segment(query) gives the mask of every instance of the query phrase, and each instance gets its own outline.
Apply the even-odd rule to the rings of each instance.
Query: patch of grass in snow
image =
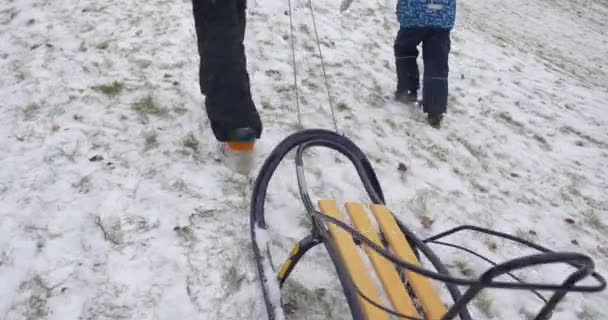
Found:
[[[534,140],[535,140],[540,143],[541,147],[546,151],[550,151],[552,149],[550,144],[549,144],[545,138],[538,134],[534,134],[533,136]]]
[[[282,76],[281,77],[281,72],[277,70],[271,69],[265,71],[265,75],[271,78],[276,81],[277,81],[281,80]]]
[[[90,177],[88,176],[83,176],[79,181],[72,184],[72,187],[76,189],[79,193],[85,194],[89,192],[92,186]]]
[[[133,311],[134,306],[126,302],[116,298],[123,294],[125,288],[113,283],[104,283],[101,288],[95,287],[95,299],[91,299],[82,306],[80,319],[101,319],[124,320],[138,318]]]
[[[282,84],[276,87],[275,86],[275,91],[286,95],[291,95],[294,91],[295,93],[295,86],[292,85],[294,84],[284,85],[286,84]]]
[[[28,320],[47,319],[49,312],[48,302],[47,302],[51,295],[52,288],[45,284],[43,280],[40,276],[36,275],[31,279],[20,284],[19,289],[27,298],[21,303],[25,310],[23,310],[23,316]]]
[[[312,222],[309,217],[308,215],[304,214],[303,215],[299,217],[299,221],[298,225],[303,228],[309,230],[312,228]]]
[[[111,83],[94,86],[92,88],[93,90],[98,91],[110,97],[114,97],[120,94],[124,88],[124,84],[118,81],[114,81]]]
[[[448,151],[445,149],[435,144],[431,144],[427,145],[423,145],[423,148],[427,150],[433,157],[440,160],[444,162],[447,162],[448,158]]]
[[[188,109],[186,108],[182,105],[183,106],[177,106],[173,107],[173,110],[176,114],[181,115],[182,115],[188,112]]]
[[[2,25],[6,25],[8,24],[18,15],[20,11],[19,11],[14,7],[0,11],[0,24]],[[28,24],[29,26],[29,22],[28,20]]]
[[[386,60],[382,62],[383,67],[388,70],[391,71],[392,71],[391,64],[389,61]]]
[[[593,209],[591,209],[583,213],[584,217],[585,224],[598,231],[607,231],[608,227],[603,223],[601,219]]]
[[[473,269],[470,267],[468,262],[464,260],[455,260],[453,264],[454,267],[463,275],[467,277],[472,277],[475,275]]]
[[[596,210],[599,210],[600,212],[604,211],[608,211],[608,200],[597,200],[593,198],[586,196],[582,195],[584,200],[587,204],[588,205]],[[604,155],[605,158],[608,158],[608,155]]]
[[[31,103],[26,106],[26,107],[22,109],[22,115],[23,113],[24,120],[28,121],[32,120],[37,116],[40,111],[41,107],[37,104],[35,103]]]
[[[343,304],[337,296],[331,295],[325,288],[311,289],[307,288],[302,284],[292,279],[288,279],[285,283],[285,288],[282,292],[282,305],[286,314],[291,319],[341,319],[340,315],[345,311],[340,308]]]
[[[304,79],[302,82],[304,85],[312,91],[318,91],[320,87],[319,86],[319,82],[314,80],[308,79]]]
[[[109,48],[110,41],[104,41],[102,42],[97,44],[96,47],[97,49],[102,50],[107,50],[105,49]]]
[[[101,6],[96,6],[93,4],[91,5],[86,7],[82,9],[82,12],[85,13],[89,12],[98,13],[103,12],[108,6],[109,5]]]
[[[8,252],[3,250],[0,256],[0,267],[7,265],[12,265],[13,261],[12,257],[10,256]]]
[[[153,115],[161,117],[166,117],[168,114],[168,110],[157,105],[151,93],[140,100],[132,104],[132,109],[137,112],[140,117],[145,118],[149,115]]]
[[[269,98],[265,97],[262,97],[261,99],[261,103],[262,109],[269,110],[275,110],[275,109],[272,105]]]
[[[492,298],[483,292],[481,292],[474,301],[475,306],[479,309],[480,312],[484,315],[486,319],[490,319],[495,317],[496,316],[496,312],[494,309],[493,301]]]
[[[577,136],[581,139],[585,140],[590,143],[596,145],[596,146],[604,149],[608,149],[608,143],[597,139],[590,136],[580,131],[569,126],[564,126],[559,129],[563,133],[573,134]]]
[[[144,150],[146,150],[147,151],[157,147],[159,144],[157,138],[157,134],[155,130],[149,130],[151,131],[145,133],[144,135],[145,139],[145,143]]]
[[[370,92],[368,93],[370,94],[365,97],[365,102],[371,107],[379,107],[383,105],[384,103],[383,89],[374,78],[373,80],[373,87],[372,87]]]
[[[303,48],[309,52],[314,53],[316,49],[312,42],[308,42],[308,41],[303,44]]]
[[[577,319],[580,320],[599,320],[601,319],[601,315],[594,311],[590,310],[588,306],[584,305],[582,310],[578,312],[577,313]]]
[[[498,245],[495,239],[491,237],[487,236],[482,237],[482,241],[490,251],[495,252],[497,251]]]
[[[122,232],[122,228],[119,218],[112,222],[103,222],[100,216],[95,216],[95,223],[99,228],[102,232],[104,239],[108,241],[114,245],[120,246],[120,245],[124,244],[123,236]]]
[[[532,311],[528,310],[523,307],[519,309],[519,314],[523,316],[523,319],[528,320],[534,320],[536,317],[537,313],[535,313]]]
[[[417,190],[415,194],[414,198],[409,201],[410,206],[414,212],[418,217],[426,216],[430,216],[430,209],[428,204],[429,202],[429,198],[436,196],[436,194],[433,190],[427,189],[423,189],[421,190]]]
[[[124,224],[125,228],[122,230],[129,231],[133,231],[139,233],[147,232],[153,229],[157,229],[160,225],[159,220],[152,222],[144,216],[133,215],[129,215],[124,218]]]
[[[244,270],[239,270],[236,265],[231,265],[226,269],[222,276],[222,279],[224,284],[224,288],[227,294],[233,293],[239,290],[243,281],[246,277]]]
[[[483,193],[487,193],[489,192],[488,188],[480,183],[476,180],[475,179],[471,179],[471,185],[477,190]]]
[[[24,81],[27,77],[27,76],[25,72],[19,69],[17,69],[14,73],[14,77],[20,82]]]
[[[383,27],[385,31],[389,32],[393,32],[393,26],[394,24],[390,22],[387,18],[383,19]]]
[[[465,93],[461,93],[461,96],[451,95],[448,96],[448,104],[451,108],[451,112],[455,114],[462,114],[462,115],[466,114],[466,113],[463,107],[463,103],[462,105],[459,98],[464,97]]]
[[[509,114],[505,112],[501,112],[496,115],[496,119],[508,125],[516,130],[517,132],[530,134],[535,141],[538,142],[545,151],[551,151],[551,146],[544,137],[525,128],[524,124],[516,120]]]
[[[300,32],[305,34],[309,34],[311,33],[309,28],[307,24],[300,24],[299,27]]]
[[[400,128],[400,126],[396,123],[394,119],[388,118],[383,121],[394,131],[399,130]]]
[[[528,241],[532,241],[532,243],[535,239],[535,233],[531,232],[532,231],[525,230],[521,228],[517,228],[515,232],[515,235],[518,237]]]
[[[523,129],[524,125],[520,122],[513,119],[511,115],[505,112],[501,112],[496,115],[497,120],[502,121],[502,122],[514,127],[521,129]]]
[[[575,175],[569,174],[567,173],[571,180],[571,183],[566,187],[566,191],[571,195],[577,197],[581,197],[582,195],[579,190],[579,180],[580,178]]]
[[[343,112],[351,110],[351,108],[344,102],[339,102],[337,105],[337,110]]]
[[[488,157],[486,152],[482,149],[482,147],[474,145],[470,142],[465,139],[465,138],[458,136],[454,137],[459,143],[463,145],[468,152],[477,159],[481,161],[484,161]]]
[[[374,51],[374,49],[381,49],[381,47],[379,43],[375,41],[372,41],[365,44],[364,43],[364,47],[369,53],[376,54],[372,51]]]
[[[196,240],[194,233],[191,227],[189,226],[179,227],[181,226],[177,226],[173,229],[180,238],[187,242],[192,242]]]
[[[182,142],[184,147],[187,149],[191,149],[193,152],[197,152],[199,147],[199,142],[196,138],[193,133],[189,133],[183,140]]]
[[[197,219],[202,219],[202,220],[215,218],[217,211],[216,209],[206,209],[203,207],[197,207],[197,209],[196,207],[191,215],[190,214],[189,220],[191,224],[195,224]],[[187,187],[184,182],[180,178],[180,189],[186,191]],[[175,182],[174,185],[175,187]]]
[[[241,175],[232,174],[225,176],[225,182],[223,186],[223,190],[227,193],[231,194],[238,195],[238,199],[242,199],[239,201],[229,201],[228,203],[234,210],[248,208],[249,204],[248,200],[253,189],[254,184],[254,180],[250,177],[245,177]]]
[[[573,201],[572,197],[568,194],[569,193],[565,191],[567,190],[562,189],[560,193],[561,193],[561,196],[562,200],[569,202],[571,202]]]
[[[247,271],[253,266],[249,263],[254,260],[249,249],[249,240],[240,238],[239,235],[234,234],[229,236],[230,238],[235,240],[231,244],[229,250],[223,250],[216,256],[214,258],[221,262],[220,268],[221,272],[222,287],[225,298],[239,292],[244,281],[247,282]],[[234,232],[233,228],[226,227],[222,230],[225,231],[230,230]]]

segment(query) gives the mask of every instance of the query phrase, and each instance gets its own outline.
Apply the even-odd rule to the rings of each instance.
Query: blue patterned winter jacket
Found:
[[[422,27],[433,27],[450,30],[453,28],[456,14],[456,0],[397,0],[397,16],[401,27],[405,28]]]

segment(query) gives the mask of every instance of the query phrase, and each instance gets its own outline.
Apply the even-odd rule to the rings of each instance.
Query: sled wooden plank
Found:
[[[331,223],[327,223],[328,229],[341,260],[352,280],[359,289],[364,294],[374,301],[381,301],[375,285],[369,273],[364,264],[361,256],[350,234],[336,225]],[[365,315],[366,319],[374,320],[378,319],[383,320],[389,320],[389,315],[382,310],[376,307],[358,295],[358,299]],[[344,221],[342,213],[339,210],[334,200],[320,200],[318,203],[320,208],[323,213],[340,221]]]
[[[399,275],[392,262],[382,256],[373,249],[368,246],[363,245],[369,257],[384,288],[384,290],[390,301],[394,310],[401,314],[413,317],[420,317]],[[347,203],[346,206],[347,211],[356,229],[377,245],[382,246],[380,237],[374,228],[366,211],[363,205],[359,203]]]
[[[371,209],[381,230],[385,237],[392,251],[403,260],[413,264],[420,265],[420,264],[413,250],[410,246],[405,237],[399,228],[395,219],[387,207],[380,205],[372,205]],[[405,269],[405,274],[410,283],[413,290],[420,302],[426,314],[427,318],[432,319],[441,319],[446,312],[446,308],[428,278]]]

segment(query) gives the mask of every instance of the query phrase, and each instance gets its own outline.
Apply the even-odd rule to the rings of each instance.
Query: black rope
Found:
[[[312,0],[309,0],[309,6],[312,18],[313,25],[315,36],[316,43],[318,48],[325,85],[327,92],[328,99],[330,107],[333,124],[336,132],[339,132],[339,130],[335,113],[329,82],[327,77],[326,70],[320,43],[318,31],[317,32],[317,27]]]
[[[295,46],[294,31],[292,17],[293,13],[291,0],[288,0],[289,10],[290,32],[290,38],[292,58],[293,76],[294,82],[295,98],[296,102],[297,114],[298,125],[300,129],[303,128],[302,121],[300,104],[299,91],[297,77],[297,69],[295,53]]]
[[[548,305],[548,301],[534,289],[567,292],[574,291],[585,292],[590,287],[582,286],[576,287],[571,283],[566,282],[560,285],[552,285],[529,283],[525,283],[508,271],[509,269],[501,270],[504,265],[499,265],[469,249],[459,246],[441,242],[433,241],[428,241],[436,244],[452,246],[475,255],[493,264],[495,267],[487,271],[478,281],[472,281],[468,279],[460,279],[452,277],[446,277],[450,279],[438,279],[433,272],[428,271],[424,269],[420,270],[414,270],[418,267],[408,263],[393,255],[385,249],[377,245],[362,234],[345,223],[332,217],[316,211],[315,216],[334,224],[351,234],[354,239],[358,240],[400,267],[446,283],[451,282],[471,286],[471,288],[477,287],[476,292],[486,288],[501,288],[524,289],[530,290],[546,303],[544,310]],[[513,263],[516,259],[510,261],[505,264],[511,264],[510,269],[518,269],[539,264],[560,262],[565,263],[572,260],[583,260],[584,256],[576,254],[547,252],[540,255],[530,256],[518,259],[523,263]],[[386,307],[381,304],[374,301],[354,285],[357,294],[374,306],[392,315],[403,319],[416,320],[429,320],[406,315]],[[581,266],[569,279],[576,275],[574,278],[581,279],[592,273],[593,265],[592,260],[591,263],[584,264],[580,264]],[[505,273],[509,275],[519,282],[519,287],[512,283],[506,282],[494,282],[493,278],[500,275],[501,273]],[[599,274],[596,278],[600,284],[597,291],[602,290],[606,285],[604,280]],[[444,274],[436,274],[445,278]],[[456,304],[460,302],[456,300]],[[455,305],[452,308],[458,307]]]
[[[350,233],[352,237],[370,247],[375,251],[398,266],[429,278],[446,283],[452,283],[465,286],[482,286],[486,288],[519,289],[532,290],[530,289],[555,291],[565,289],[563,285],[550,285],[542,283],[517,283],[491,280],[487,281],[458,278],[431,271],[411,263],[402,260],[384,248],[377,245],[362,234],[347,224],[339,220],[317,211],[315,216],[334,224]],[[534,265],[548,263],[566,263],[574,261],[579,262],[581,266],[591,267],[594,265],[592,260],[588,257],[582,254],[574,253],[546,252],[546,253],[528,256],[511,260],[504,264],[499,265],[487,272],[494,270],[495,273],[500,273],[501,269],[506,266],[511,269],[517,269]],[[597,292],[603,290],[606,285],[606,281],[600,275],[595,276],[600,285],[592,286],[586,285],[574,286],[566,289],[573,292]]]
[[[425,243],[434,241],[462,231],[474,231],[515,242],[530,248],[532,248],[545,253],[553,252],[553,251],[545,247],[524,239],[505,233],[486,228],[470,225],[462,225],[430,237],[424,240]],[[601,277],[595,270],[592,274],[598,281]],[[576,263],[566,262],[573,267],[577,268],[581,266]]]
[[[355,286],[358,295],[359,295],[365,300],[371,304],[375,307],[385,312],[397,317],[410,320],[436,320],[434,319],[425,319],[412,316],[405,315],[401,313],[397,312],[378,303],[363,293],[359,288]]]
[[[423,241],[426,242],[437,240],[443,238],[461,231],[468,230],[476,231],[482,233],[510,240],[535,249],[542,252],[550,252],[551,250],[547,248],[526,240],[509,234],[482,227],[467,225],[461,225],[430,237]]]
[[[495,266],[498,264],[490,259],[476,252],[465,247],[449,243],[438,241],[428,241],[431,243],[446,246],[452,247],[466,252],[475,256]],[[540,294],[537,290],[531,289],[530,291],[532,292],[540,299],[545,303],[549,302],[545,297]],[[510,272],[506,274],[515,280],[521,283],[525,283],[519,278]]]

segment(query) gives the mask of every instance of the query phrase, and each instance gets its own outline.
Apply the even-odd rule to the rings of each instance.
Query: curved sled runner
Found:
[[[553,310],[568,292],[599,292],[606,288],[606,280],[595,272],[593,259],[585,255],[573,252],[556,252],[512,235],[474,226],[461,226],[423,240],[410,231],[385,205],[384,196],[379,182],[369,161],[362,151],[350,140],[334,132],[316,129],[300,131],[286,138],[270,154],[260,171],[255,184],[251,205],[251,237],[263,294],[270,320],[284,318],[280,300],[279,290],[298,262],[309,249],[319,244],[324,245],[336,271],[354,320],[401,319],[450,320],[459,317],[463,320],[472,320],[467,305],[485,288],[496,288],[533,291],[544,303],[535,320],[549,319]],[[266,226],[264,208],[268,184],[274,172],[284,157],[297,146],[296,163],[297,179],[301,197],[312,224],[312,232],[295,246],[278,274],[272,273],[269,257],[263,253]],[[303,152],[310,147],[327,147],[345,155],[354,165],[371,200],[371,206],[353,202],[344,203],[345,211],[335,200],[319,200],[316,207],[308,194],[304,171]],[[537,250],[538,254],[520,257],[498,264],[466,248],[439,240],[461,231],[477,232],[506,239]],[[457,278],[451,275],[438,257],[429,247],[430,243],[444,245],[463,250],[484,260],[493,266],[476,279]],[[569,265],[574,270],[561,284],[525,283],[510,272],[540,265],[557,263]],[[453,301],[448,306],[441,299],[430,279],[434,279],[445,285]],[[419,260],[422,254],[432,265],[434,270],[424,268]],[[591,285],[580,285],[580,281],[590,277],[598,283]],[[502,275],[507,275],[516,281],[498,281],[494,279]],[[547,300],[539,290],[553,292]],[[462,294],[458,286],[464,286],[468,289]],[[364,260],[369,260],[371,267],[367,267]],[[380,296],[386,297],[386,304]]]

